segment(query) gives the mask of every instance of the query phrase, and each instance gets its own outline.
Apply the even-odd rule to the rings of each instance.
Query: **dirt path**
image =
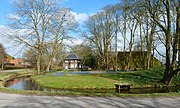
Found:
[[[152,97],[146,98],[134,98],[128,97],[124,98],[114,97],[71,97],[51,96],[40,96],[28,95],[24,95],[10,94],[0,93],[0,108],[138,108],[136,107],[145,108],[179,108],[180,104],[180,97],[176,97],[156,98]]]

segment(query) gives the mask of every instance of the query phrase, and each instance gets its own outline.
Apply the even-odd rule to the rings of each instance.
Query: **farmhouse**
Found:
[[[4,58],[4,65],[14,65],[12,66],[18,65],[22,65],[23,64],[23,60],[21,59],[14,59]]]
[[[72,53],[70,53],[64,60],[63,65],[64,69],[81,69],[82,67],[82,61],[76,54]]]
[[[144,69],[146,67],[147,57],[147,51],[142,51],[144,52],[138,51],[132,51],[130,61],[130,68],[132,69],[141,68],[139,69]],[[118,57],[118,62],[117,60],[119,67],[119,68],[123,69],[124,63],[125,61],[125,66],[127,66],[128,61],[130,52],[128,51],[124,52],[118,52],[117,59]],[[155,56],[154,57],[152,53],[151,56],[151,58],[150,67],[157,66],[161,66],[162,64]]]

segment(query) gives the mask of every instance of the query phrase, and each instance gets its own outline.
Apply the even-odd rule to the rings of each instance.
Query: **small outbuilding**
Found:
[[[63,65],[64,69],[81,69],[82,67],[82,59],[79,57],[74,53],[70,53],[64,60]]]

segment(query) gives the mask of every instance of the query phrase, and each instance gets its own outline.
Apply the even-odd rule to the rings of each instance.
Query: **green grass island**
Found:
[[[167,86],[162,83],[158,83],[162,78],[163,73],[165,68],[161,67],[157,67],[159,68],[148,69],[150,70],[145,70],[133,71],[116,73],[110,72],[98,74],[70,74],[68,73],[61,76],[57,76],[53,75],[53,72],[43,75],[35,75],[35,72],[31,70],[24,70],[17,72],[1,73],[0,76],[0,81],[1,85],[0,87],[0,91],[4,92],[13,93],[27,94],[46,95],[57,95],[76,96],[180,96],[180,92],[160,93],[135,94],[126,93],[128,94],[122,94],[114,92],[103,92],[103,90],[111,90],[115,91],[115,84],[118,83],[123,84],[127,84],[131,85],[131,88],[147,88],[156,87],[160,88],[165,86]],[[10,78],[17,77],[21,77],[24,76],[31,76],[32,79],[40,85],[44,87],[50,88],[54,88],[64,90],[64,92],[56,92],[40,91],[22,90],[18,90],[7,88],[6,88],[2,85]],[[180,85],[180,77],[176,75],[173,79],[169,88],[171,89],[171,87]],[[92,92],[95,90],[102,90],[99,92]]]

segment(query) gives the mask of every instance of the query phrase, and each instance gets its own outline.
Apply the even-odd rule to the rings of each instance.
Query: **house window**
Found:
[[[77,68],[77,64],[74,64],[74,67]]]
[[[74,64],[71,64],[71,68],[74,68]]]
[[[68,69],[68,66],[66,64],[65,69]]]

